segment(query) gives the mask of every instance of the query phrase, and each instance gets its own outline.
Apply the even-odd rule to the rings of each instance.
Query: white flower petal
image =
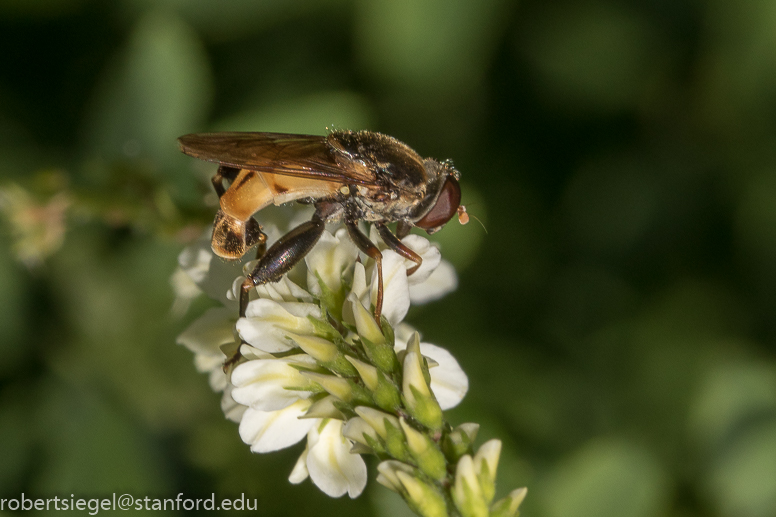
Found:
[[[237,366],[232,373],[231,381],[234,386],[232,396],[236,402],[252,408],[267,411],[273,411],[285,408],[300,399],[307,399],[312,393],[298,390],[309,386],[310,382],[291,365],[300,365],[311,368],[316,366],[315,360],[303,353],[297,356],[280,359],[251,360]]]
[[[468,390],[468,378],[454,357],[447,350],[428,343],[420,343],[421,353],[435,360],[439,365],[429,370],[431,379],[430,386],[439,403],[442,410],[447,410],[459,404],[465,396]]]
[[[292,315],[305,320],[309,324],[306,317],[311,316],[318,318],[322,315],[320,309],[317,305],[311,303],[297,302],[280,302],[279,305],[285,310]]]
[[[353,278],[351,291],[357,298],[362,299],[366,296],[369,288],[366,282],[366,271],[363,263],[357,262],[354,266]]]
[[[351,442],[342,435],[343,422],[338,420],[329,420],[321,430],[318,425],[311,429],[308,438],[308,447],[307,468],[313,482],[325,493],[331,497],[340,497],[347,492],[352,499],[361,494],[366,485],[367,477],[366,465],[360,455],[349,453],[352,446]]]
[[[314,301],[313,296],[309,293],[290,280],[287,276],[283,276],[280,281],[257,286],[256,289],[259,297],[271,299],[278,302],[293,302],[300,301],[310,303]]]
[[[309,473],[307,467],[308,446],[306,446],[305,449],[298,459],[291,473],[288,478],[290,483],[294,484],[298,484],[302,482],[309,477]]]
[[[321,290],[315,274],[316,272],[328,288],[335,292],[341,291],[342,283],[342,277],[345,270],[352,266],[358,254],[357,248],[347,235],[345,228],[339,230],[333,235],[327,231],[324,232],[314,248],[305,258],[308,269],[307,280],[307,285],[310,292],[317,296],[321,296]]]
[[[195,364],[199,372],[209,372],[209,385],[214,392],[220,392],[225,390],[228,385],[227,377],[223,370],[223,364],[225,356],[218,357],[212,356],[205,356],[201,354],[195,355]]]
[[[237,304],[240,294],[242,282],[247,278],[243,275],[240,275],[233,280],[230,288],[225,295],[228,301],[233,304]],[[256,291],[251,291],[252,293]]]
[[[249,408],[245,411],[239,427],[239,432],[243,441],[250,445],[253,452],[264,453],[279,450],[290,446],[300,441],[317,421],[313,419],[299,419],[309,407],[311,402],[305,400],[301,400],[281,410],[268,412]]]
[[[417,331],[422,339],[422,335],[419,331],[409,324],[405,322],[402,322],[395,326],[394,327],[394,331],[396,342],[395,347],[397,351],[405,349],[409,340]]]
[[[246,406],[236,403],[231,395],[232,386],[227,386],[223,393],[221,401],[221,408],[226,418],[231,421],[239,423],[241,420],[245,412],[248,408]]]
[[[294,344],[286,338],[285,333],[271,322],[258,319],[241,318],[236,324],[236,328],[241,337],[252,346],[260,350],[270,353],[280,353],[288,351],[294,348]]]
[[[430,387],[442,409],[446,410],[456,406],[461,402],[468,390],[468,378],[453,355],[446,350],[433,344],[421,342],[420,346],[421,354],[436,361],[439,365],[429,369],[431,380]],[[407,341],[397,338],[395,345],[396,353],[407,348]]]
[[[246,317],[238,320],[236,326],[237,330],[242,338],[251,345],[260,350],[271,353],[283,352],[293,349],[294,345],[286,336],[286,330],[299,334],[307,334],[312,333],[314,329],[307,316],[320,317],[320,308],[313,304],[297,302],[285,302],[279,303],[272,300],[259,298],[250,302],[246,311]]]
[[[208,241],[201,239],[194,244],[183,249],[178,257],[178,262],[181,269],[196,285],[201,284],[207,278],[214,255],[208,246]]]
[[[187,311],[192,300],[202,294],[202,291],[192,279],[182,268],[178,267],[170,277],[169,282],[175,294],[175,299],[171,308],[171,312],[174,316],[179,317],[183,316]]]
[[[419,269],[408,278],[410,286],[422,283],[427,279],[438,266],[441,260],[441,254],[437,246],[433,244],[427,239],[419,235],[411,234],[403,239],[402,243],[421,256],[423,260]],[[407,259],[405,262],[407,269],[411,268],[415,263]]]
[[[225,357],[222,353],[220,357],[217,355],[196,354],[194,358],[194,362],[196,370],[201,373],[209,373],[215,370],[217,371],[223,364]]]
[[[273,359],[276,357],[271,354],[260,350],[247,344],[243,343],[240,347],[240,352],[243,357],[247,360],[262,359]]]
[[[388,248],[379,236],[379,234],[375,225],[369,225],[369,240],[374,243],[382,250]],[[364,254],[362,254],[362,260],[366,260],[368,257]]]
[[[232,280],[242,273],[242,261],[225,261],[215,257],[210,247],[209,233],[192,245],[185,248],[179,256],[178,261],[181,268],[197,285],[204,292],[212,299],[220,301],[227,307],[236,307],[235,302],[228,299],[224,287],[231,285]]]
[[[438,265],[424,281],[419,283],[410,283],[409,290],[411,302],[415,304],[422,304],[430,302],[440,298],[456,289],[458,284],[458,279],[454,267],[449,262],[442,260]],[[408,277],[413,280],[415,275]]]
[[[351,325],[355,325],[355,318],[352,307],[352,301],[355,297],[356,300],[366,300],[368,289],[366,282],[366,275],[364,266],[361,262],[356,263],[354,268],[351,292],[347,295],[342,307],[342,317],[345,322]]]
[[[221,351],[220,346],[234,341],[233,329],[236,318],[237,311],[229,308],[218,307],[209,309],[201,316],[190,324],[177,338],[177,343],[183,345],[196,354],[201,354],[219,357],[222,362],[225,357]]]

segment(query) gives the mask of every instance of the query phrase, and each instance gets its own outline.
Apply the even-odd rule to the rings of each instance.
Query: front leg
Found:
[[[382,260],[382,255],[378,247],[370,241],[368,237],[362,233],[355,221],[349,221],[346,219],[345,224],[350,237],[360,250],[375,261],[375,266],[377,270],[378,278],[378,290],[374,316],[378,326],[381,326],[381,316],[383,301],[383,283]]]
[[[409,235],[412,228],[410,224],[405,221],[398,221],[396,229],[396,235],[400,240]]]
[[[407,275],[410,276],[418,270],[422,263],[422,257],[401,242],[398,237],[393,234],[388,227],[381,223],[375,223],[375,226],[380,236],[388,247],[403,257],[416,263],[414,266],[407,270]]]

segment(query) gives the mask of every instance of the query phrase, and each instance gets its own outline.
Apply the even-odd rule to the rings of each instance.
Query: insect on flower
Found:
[[[196,158],[219,163],[219,168],[211,181],[221,201],[215,218],[211,249],[224,259],[239,259],[253,246],[258,246],[258,263],[240,288],[240,317],[245,315],[251,288],[262,284],[278,281],[313,248],[323,232],[327,222],[342,220],[352,240],[360,250],[376,262],[378,279],[375,319],[380,322],[383,298],[381,252],[357,226],[360,220],[373,223],[382,239],[388,247],[415,264],[407,273],[412,274],[421,266],[422,258],[401,242],[413,226],[434,234],[456,214],[463,225],[469,220],[464,206],[460,205],[459,173],[450,162],[421,157],[408,146],[392,137],[374,132],[334,131],[325,136],[245,132],[188,134],[178,139],[182,152]],[[292,201],[315,205],[315,212],[311,220],[295,227],[266,250],[266,235],[252,215],[272,203],[278,205]],[[397,222],[396,235],[386,226]]]

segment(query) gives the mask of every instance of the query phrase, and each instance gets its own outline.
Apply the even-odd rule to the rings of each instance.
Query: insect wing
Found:
[[[302,135],[275,133],[236,132],[190,134],[179,138],[180,147],[185,154],[207,161],[217,162],[230,167],[253,170],[265,173],[299,177],[346,184],[377,185],[375,175],[365,168],[337,161],[335,155],[327,144],[327,137],[315,135]]]

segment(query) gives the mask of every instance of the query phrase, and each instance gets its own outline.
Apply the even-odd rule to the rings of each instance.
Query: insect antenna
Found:
[[[458,214],[459,221],[461,225],[465,225],[469,222],[469,218],[472,217],[482,226],[486,234],[488,234],[487,229],[481,219],[475,215],[468,212],[466,206],[460,205],[457,210]],[[472,204],[468,205],[472,207]]]
[[[482,227],[486,234],[488,234],[487,228],[485,226],[481,219],[476,216],[477,215],[471,214],[470,214]]]

